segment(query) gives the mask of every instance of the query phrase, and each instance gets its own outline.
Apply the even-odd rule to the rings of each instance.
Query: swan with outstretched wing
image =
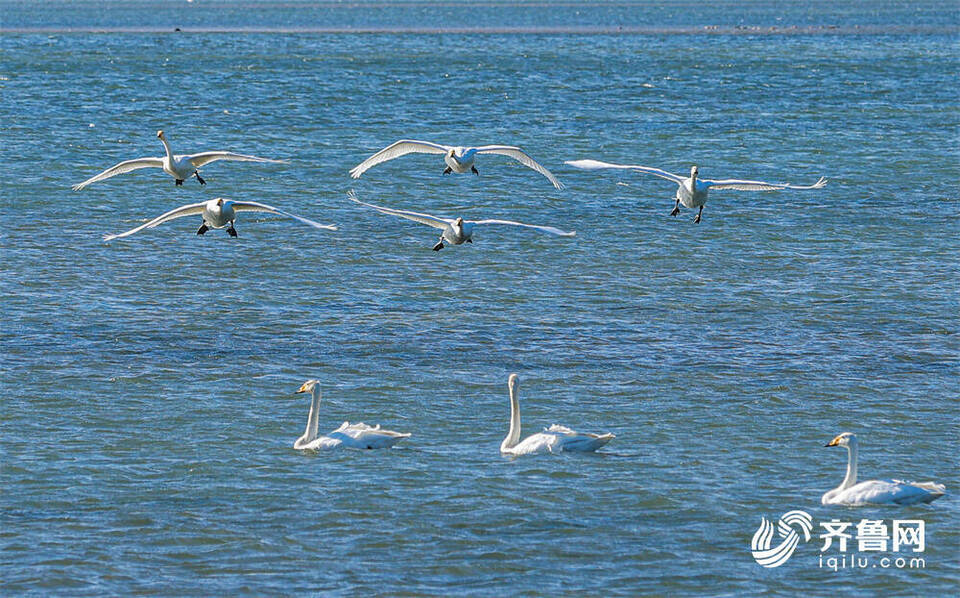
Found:
[[[237,213],[246,211],[271,213],[293,219],[318,229],[337,230],[337,226],[322,224],[262,203],[247,201],[235,201],[223,198],[216,198],[209,201],[185,205],[165,213],[137,227],[122,233],[105,235],[103,240],[107,241],[132,235],[142,230],[152,228],[169,221],[183,217],[194,215],[202,215],[202,224],[195,234],[202,235],[211,228],[227,228],[228,235],[235,238],[237,234],[234,224]]]
[[[442,174],[461,174],[469,172],[479,175],[475,162],[477,156],[484,154],[495,154],[509,157],[545,176],[557,189],[562,189],[563,185],[551,172],[536,161],[519,147],[506,145],[489,145],[473,147],[449,146],[430,142],[404,139],[400,140],[377,152],[350,170],[351,178],[358,178],[368,169],[378,164],[412,153],[442,154],[446,167]]]
[[[477,227],[488,225],[506,225],[534,229],[560,236],[576,236],[575,232],[564,231],[550,226],[536,225],[506,220],[490,219],[470,221],[462,218],[442,218],[423,213],[389,208],[363,202],[358,199],[355,192],[351,191],[347,195],[351,201],[378,211],[382,213],[397,216],[443,230],[440,241],[433,246],[433,251],[438,251],[444,247],[444,242],[459,246],[464,243],[472,243],[472,237]]]
[[[252,162],[282,163],[286,161],[271,159],[225,151],[211,151],[186,155],[174,155],[163,131],[157,131],[157,136],[165,147],[166,155],[162,157],[147,157],[128,160],[115,165],[92,177],[71,187],[76,191],[81,190],[93,183],[136,170],[146,168],[160,168],[175,179],[175,184],[180,187],[187,178],[196,177],[201,186],[207,183],[199,174],[199,168],[209,163],[220,160]]]
[[[681,203],[686,208],[700,208],[693,223],[699,223],[710,189],[721,190],[765,191],[789,189],[802,190],[819,189],[826,185],[827,179],[822,177],[813,185],[795,185],[788,183],[772,183],[741,179],[699,179],[698,166],[692,166],[689,178],[656,168],[636,165],[622,165],[587,159],[583,160],[567,161],[566,164],[582,169],[592,170],[599,169],[610,169],[631,170],[654,175],[676,183],[678,187],[676,194],[676,205],[669,215],[674,216],[679,215]]]

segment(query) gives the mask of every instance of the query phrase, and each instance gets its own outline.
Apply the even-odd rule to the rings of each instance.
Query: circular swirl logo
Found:
[[[783,540],[777,546],[770,548],[774,535],[774,525],[763,516],[760,526],[753,536],[751,543],[751,551],[757,563],[764,567],[771,568],[778,567],[786,562],[792,555],[799,543],[801,535],[806,543],[810,540],[810,533],[813,528],[811,516],[803,511],[795,510],[783,514],[776,526],[778,534]],[[794,526],[799,527],[800,534]]]

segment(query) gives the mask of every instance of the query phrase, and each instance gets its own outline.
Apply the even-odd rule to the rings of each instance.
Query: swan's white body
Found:
[[[295,441],[294,448],[301,450],[323,450],[340,448],[371,449],[389,448],[412,434],[382,429],[379,425],[371,426],[362,423],[351,424],[346,421],[337,429],[322,437],[318,437],[318,420],[320,397],[319,382],[315,380],[309,380],[302,385],[297,393],[312,392],[312,400],[305,433]]]
[[[411,153],[419,153],[442,154],[447,168],[443,174],[451,172],[459,174],[470,172],[479,174],[475,167],[476,156],[482,154],[497,154],[510,157],[545,176],[558,189],[562,189],[563,185],[553,174],[518,147],[502,145],[492,145],[473,147],[450,146],[417,140],[399,140],[366,159],[350,171],[351,177],[358,178],[367,170],[375,165]]]
[[[547,428],[543,432],[534,434],[520,441],[521,431],[521,422],[518,397],[518,374],[511,374],[508,381],[511,409],[510,426],[508,434],[501,444],[500,450],[502,454],[519,455],[524,455],[548,452],[554,453],[566,451],[571,452],[590,452],[595,451],[609,442],[615,435],[609,433],[600,435],[588,433],[579,433],[567,427],[555,424]]]
[[[385,214],[394,215],[443,230],[440,241],[434,246],[434,250],[442,249],[445,242],[455,245],[472,242],[472,237],[477,226],[493,224],[508,225],[534,229],[560,236],[576,236],[575,232],[567,232],[553,227],[528,224],[512,221],[492,219],[469,221],[462,218],[445,218],[409,211],[392,209],[363,202],[358,199],[355,193],[352,191],[348,193],[348,198],[357,203],[371,208]]]
[[[842,446],[848,450],[848,464],[845,478],[839,487],[824,494],[821,502],[825,505],[841,505],[854,506],[866,504],[894,504],[905,505],[931,502],[945,494],[945,485],[929,482],[916,483],[892,479],[886,480],[874,480],[857,483],[858,440],[853,433],[842,433],[825,446]]]
[[[162,157],[147,157],[124,161],[87,180],[73,186],[73,190],[79,191],[95,182],[135,170],[145,168],[160,168],[175,179],[177,185],[181,185],[188,178],[195,176],[202,185],[206,183],[199,175],[199,168],[211,162],[219,160],[257,162],[286,163],[283,161],[224,151],[212,151],[186,155],[174,155],[162,129],[156,134],[163,144],[167,154]]]
[[[236,236],[233,224],[238,212],[248,211],[267,212],[291,218],[317,228],[331,230],[337,230],[337,226],[321,224],[313,221],[258,202],[234,201],[222,198],[216,198],[209,201],[185,205],[170,211],[140,226],[120,234],[109,234],[104,236],[105,241],[128,236],[145,229],[152,228],[168,221],[187,216],[196,215],[202,215],[203,224],[197,234],[203,234],[209,228],[222,228],[228,226],[231,235]]]
[[[697,165],[692,166],[690,176],[686,177],[667,172],[656,168],[634,165],[621,165],[592,160],[578,160],[565,162],[572,166],[583,169],[617,169],[632,170],[648,173],[671,181],[677,184],[676,205],[671,214],[675,216],[679,213],[679,205],[689,208],[700,208],[694,222],[698,223],[710,189],[723,190],[727,189],[755,191],[764,191],[788,189],[805,190],[823,188],[828,180],[822,177],[813,185],[803,186],[786,183],[770,183],[759,181],[732,179],[713,180],[699,178]]]

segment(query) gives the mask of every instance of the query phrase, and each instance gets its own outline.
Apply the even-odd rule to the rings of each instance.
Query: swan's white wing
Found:
[[[566,161],[565,163],[577,168],[590,170],[597,169],[611,169],[634,170],[654,175],[680,184],[686,179],[684,177],[655,168],[636,165],[623,165],[603,162],[589,159],[584,160]]]
[[[938,493],[945,493],[946,489],[945,485],[934,482],[900,482],[903,483],[910,484],[919,488],[927,490]]]
[[[931,482],[920,482],[920,483],[898,480],[889,480],[898,486],[893,501],[894,503],[902,505],[924,503],[929,503],[945,494],[946,490],[944,485]]]
[[[300,450],[330,450],[339,448],[343,446],[343,441],[339,438],[331,438],[326,436],[322,436],[303,446],[297,447]]]
[[[291,218],[317,228],[331,230],[337,230],[336,225],[325,225],[293,214],[268,205],[257,202],[241,201],[232,201],[232,206],[234,210],[238,212],[245,211],[250,211],[267,212]]]
[[[372,208],[383,213],[397,216],[425,224],[436,228],[445,229],[455,221],[436,217],[426,214],[402,210],[398,210],[375,205],[360,201],[354,192],[350,191],[348,194],[348,198],[356,203]]]
[[[522,164],[542,174],[558,189],[562,189],[563,185],[550,171],[541,165],[518,147],[513,146],[495,145],[488,145],[475,148],[477,153],[489,153],[503,155],[510,157],[518,161]]]
[[[330,437],[340,439],[344,445],[353,448],[367,449],[388,448],[406,438],[410,437],[410,433],[403,433],[382,429],[379,424],[375,426],[370,426],[361,422],[353,424],[345,421],[338,429],[330,433]]]
[[[897,480],[872,480],[859,483],[841,492],[832,502],[842,504],[852,505],[873,504],[898,504],[903,505],[930,502],[943,495],[945,491],[945,486],[928,482],[919,484]]]
[[[558,435],[558,443],[553,449],[572,452],[592,452],[602,447],[615,437],[614,435],[609,433],[600,435],[591,433],[581,433],[562,425],[554,424],[544,430],[545,433]]]
[[[287,163],[287,161],[264,158],[250,155],[246,155],[223,151],[209,151],[190,155],[174,156],[178,159],[186,159],[196,168],[201,167],[211,162],[221,160],[255,162],[278,163]]]
[[[770,183],[758,181],[731,179],[716,180],[708,179],[698,179],[698,181],[706,184],[712,189],[721,190],[726,189],[756,191],[763,191],[789,189],[794,189],[805,190],[823,188],[826,184],[828,179],[821,177],[815,184],[806,186],[794,185],[787,183]]]
[[[528,224],[512,221],[493,219],[486,219],[488,220],[469,221],[476,225],[493,224],[502,224],[537,229],[546,232],[561,236],[576,236],[576,231],[567,232],[553,227]]]
[[[386,161],[414,152],[420,153],[445,154],[453,148],[448,146],[423,141],[411,140],[400,140],[374,154],[349,171],[352,178],[358,178],[367,170],[373,166]]]
[[[108,234],[103,237],[105,241],[128,236],[138,232],[144,229],[155,227],[165,222],[182,217],[203,213],[205,202],[185,205],[170,211],[144,224],[126,232],[118,234]]]
[[[138,169],[153,167],[162,168],[163,162],[163,158],[144,157],[125,161],[107,169],[99,174],[71,187],[73,190],[78,191],[95,182]]]
[[[504,452],[515,455],[526,455],[539,453],[559,451],[559,435],[552,433],[536,433],[524,439],[515,446]]]

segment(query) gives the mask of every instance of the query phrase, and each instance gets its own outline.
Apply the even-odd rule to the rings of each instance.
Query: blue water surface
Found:
[[[958,253],[958,11],[932,2],[768,3],[617,2],[613,3],[23,2],[0,1],[0,160],[0,309],[0,588],[4,595],[765,595],[769,594],[948,595],[960,584]],[[797,508],[815,520],[920,519],[926,523],[925,567],[828,570],[820,566],[822,540],[815,536],[779,569],[762,569],[749,553],[759,523]],[[924,507],[821,507],[820,496],[844,477],[845,453],[822,446],[843,430],[860,435],[862,479],[900,477],[946,483],[949,495]],[[655,166],[681,174],[697,163],[702,176],[829,184],[816,191],[713,192],[698,225],[689,209],[672,219],[674,184],[645,174],[576,170],[563,163],[581,157]],[[400,137],[456,144],[510,143],[523,147],[567,184],[558,192],[542,176],[505,157],[482,156],[478,175],[443,176],[439,156],[411,155],[375,167],[354,181],[347,170]],[[618,436],[597,454],[503,458],[498,451],[509,421],[506,379],[517,371],[526,433],[554,423]],[[322,381],[321,432],[358,420],[414,434],[391,451],[304,453],[291,449],[306,423],[308,399],[293,392],[309,377]],[[330,233],[264,214],[242,213],[234,240],[218,229],[196,237],[199,218],[184,218],[109,244],[101,240],[178,206],[221,196],[270,204],[341,228]],[[288,160],[287,164],[214,163],[180,187],[158,170],[137,170],[74,192],[69,187],[122,160],[163,154],[156,130],[164,128],[177,153],[224,149]],[[496,226],[482,229],[471,244],[430,252],[439,231],[361,208],[345,199],[351,188],[366,202],[442,215],[519,220],[578,231],[573,239]]]

